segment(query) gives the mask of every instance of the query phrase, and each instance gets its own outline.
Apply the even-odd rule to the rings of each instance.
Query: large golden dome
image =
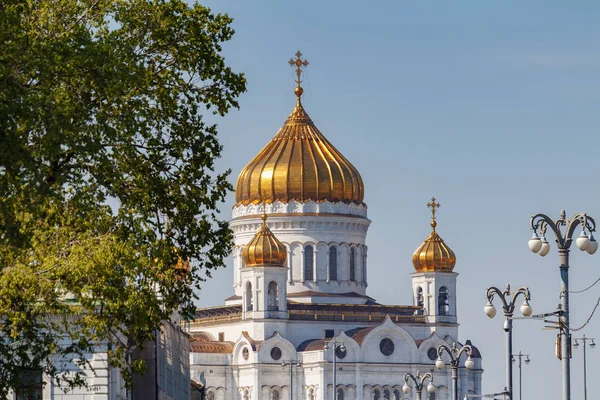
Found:
[[[268,266],[276,266],[283,267],[286,259],[287,254],[285,246],[275,237],[271,230],[267,227],[266,222],[267,217],[264,213],[262,217],[263,223],[261,227],[247,245],[242,249],[242,256],[244,263],[247,267]]]
[[[294,200],[301,202],[313,201],[318,202],[327,201],[331,202],[362,203],[364,196],[364,187],[362,179],[358,171],[323,135],[316,127],[302,106],[301,97],[303,90],[300,86],[300,68],[309,64],[301,59],[298,51],[296,60],[291,59],[289,63],[296,66],[298,77],[295,92],[297,99],[296,106],[277,134],[241,172],[238,178],[236,188],[236,205],[256,204],[262,202],[271,203],[276,201],[287,202]]]
[[[432,219],[431,224],[432,228],[432,232],[419,248],[415,252],[412,258],[413,266],[417,272],[452,272],[456,262],[456,255],[437,233],[436,230],[437,223],[435,219],[435,209],[441,205],[437,203],[433,197],[432,201],[426,205],[432,208]]]

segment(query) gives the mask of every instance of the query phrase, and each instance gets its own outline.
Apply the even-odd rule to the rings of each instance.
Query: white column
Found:
[[[316,243],[313,247],[313,280],[315,284],[317,281],[317,261],[318,255],[317,256],[318,249],[317,251],[317,246]]]
[[[300,266],[301,270],[301,282],[304,283],[305,279],[305,267],[304,269],[305,256],[304,245],[302,245],[301,254]]]
[[[362,264],[363,270],[363,283],[366,288],[367,284],[367,246],[365,245],[363,245],[363,249],[364,253],[363,258],[363,266]]]
[[[292,259],[292,254],[291,245],[290,247],[286,247],[287,249],[287,256],[288,276],[288,283],[292,285],[293,279]]]
[[[327,260],[326,277],[326,281],[328,284],[331,278],[330,276],[331,264],[331,256],[330,258],[331,247],[327,247]]]
[[[239,281],[238,278],[239,265],[238,264],[238,252],[239,248],[237,246],[234,248],[233,257],[233,284],[234,288],[236,287]]]
[[[364,385],[363,380],[362,367],[362,363],[357,363],[359,364],[356,364],[355,374],[356,390],[356,400],[363,400],[364,391],[363,387]]]

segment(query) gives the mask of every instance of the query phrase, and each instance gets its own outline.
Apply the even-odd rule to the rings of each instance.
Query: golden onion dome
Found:
[[[297,79],[297,86],[294,91],[297,97],[296,106],[277,134],[241,172],[236,183],[236,205],[258,204],[263,201],[269,203],[279,201],[287,203],[293,200],[301,202],[313,201],[318,202],[327,201],[331,202],[362,203],[364,196],[364,187],[362,179],[358,171],[323,135],[316,127],[302,106],[301,99],[303,90],[300,86],[301,67],[308,65],[306,60],[301,60],[301,52],[296,52],[296,59],[290,60],[290,64],[296,67]]]
[[[262,217],[263,224],[250,241],[243,249],[242,256],[244,263],[247,267],[270,266],[276,266],[283,267],[286,260],[287,254],[285,246],[278,240],[267,226],[266,221],[267,217],[264,213]]]
[[[431,202],[426,205],[432,209],[432,220],[431,222],[432,232],[418,249],[414,252],[412,259],[414,267],[417,272],[452,272],[456,263],[456,258],[455,254],[445,243],[436,231],[437,222],[435,217],[436,209],[439,205],[433,197]]]

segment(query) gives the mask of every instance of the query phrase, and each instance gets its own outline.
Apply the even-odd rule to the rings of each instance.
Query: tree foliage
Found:
[[[226,179],[229,171],[215,172],[214,162],[221,152],[216,127],[202,117],[209,111],[224,116],[236,103],[246,84],[243,74],[233,72],[223,59],[221,45],[232,38],[231,17],[212,13],[208,8],[178,0],[5,0],[0,3],[0,199],[0,398],[17,382],[21,368],[41,368],[64,383],[78,384],[77,376],[61,374],[63,366],[94,349],[99,343],[110,344],[111,362],[131,374],[143,366],[125,363],[127,353],[145,342],[164,319],[169,318],[180,304],[189,304],[205,275],[222,264],[232,245],[232,234],[217,212],[231,186]]]

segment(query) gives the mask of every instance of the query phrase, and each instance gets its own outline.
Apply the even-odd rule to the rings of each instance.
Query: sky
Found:
[[[560,283],[556,245],[544,259],[528,250],[530,216],[541,211],[556,219],[564,208],[569,216],[582,211],[600,220],[598,162],[600,114],[600,3],[591,1],[568,2],[552,1],[385,1],[369,2],[339,1],[251,1],[211,0],[202,3],[234,18],[235,37],[222,48],[229,66],[246,74],[249,90],[239,98],[240,108],[217,120],[224,151],[217,168],[232,170],[232,184],[241,170],[277,132],[294,106],[294,72],[287,62],[299,49],[310,63],[303,78],[303,105],[321,131],[359,170],[365,183],[365,200],[372,223],[367,236],[369,279],[368,294],[384,304],[411,304],[411,255],[429,234],[430,213],[425,205],[433,195],[440,203],[437,231],[457,255],[459,339],[471,339],[483,355],[484,393],[501,391],[505,381],[503,321],[500,314],[493,320],[484,315],[486,287],[529,286],[534,313],[553,312],[559,301]],[[555,330],[545,330],[543,321],[514,320],[514,351],[531,355],[531,363],[523,366],[523,399],[561,399],[561,366],[554,354]],[[572,248],[570,278],[571,290],[582,290],[600,277],[600,252],[592,256]],[[199,307],[219,305],[232,293],[232,272],[230,259],[227,268],[217,271],[203,287]],[[580,327],[590,315],[600,295],[600,283],[584,293],[571,295],[571,327]],[[600,388],[600,346],[588,350],[588,392],[593,399]],[[581,346],[572,358],[572,398],[583,398],[583,363]],[[574,337],[600,335],[600,310],[582,331],[573,332]],[[221,209],[229,219],[234,197],[232,193]],[[515,393],[518,393],[518,370],[515,365]]]

